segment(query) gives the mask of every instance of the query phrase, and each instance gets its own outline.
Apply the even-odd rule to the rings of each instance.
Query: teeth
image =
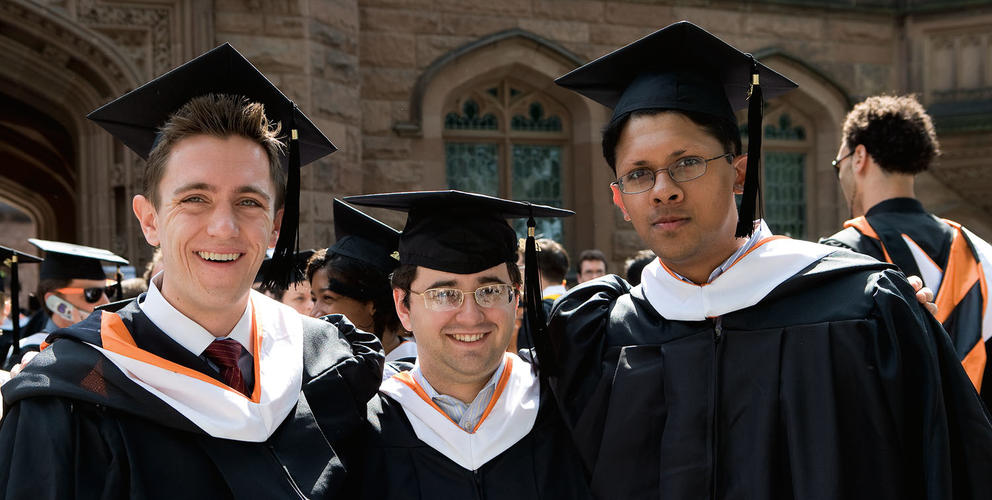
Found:
[[[456,334],[452,336],[457,340],[464,342],[473,342],[481,339],[485,334],[462,335]]]
[[[228,253],[226,254],[210,252],[202,252],[197,252],[200,257],[206,260],[213,261],[232,261],[238,258],[240,254],[238,253]]]

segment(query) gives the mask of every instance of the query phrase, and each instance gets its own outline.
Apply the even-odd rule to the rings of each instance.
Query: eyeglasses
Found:
[[[693,180],[705,174],[708,162],[722,158],[728,158],[728,163],[732,162],[734,157],[733,153],[726,153],[709,159],[698,156],[689,156],[681,158],[666,168],[654,170],[647,168],[640,168],[628,173],[610,184],[616,185],[623,194],[637,194],[651,190],[655,185],[657,174],[665,170],[673,181],[680,183]]]
[[[105,295],[109,295],[112,289],[112,287],[107,288],[101,287],[79,288],[75,287],[68,287],[55,290],[56,292],[66,294],[82,294],[87,303],[96,303]]]
[[[837,175],[839,176],[840,164],[841,162],[850,157],[854,154],[853,150],[846,155],[838,159],[836,159],[832,160],[831,164],[835,169]]]
[[[510,284],[492,284],[482,286],[473,291],[465,291],[454,288],[434,288],[419,292],[411,291],[411,293],[423,296],[426,309],[436,312],[443,312],[455,310],[461,307],[466,293],[472,293],[477,304],[482,307],[489,308],[504,306],[510,304],[515,293],[515,289]]]

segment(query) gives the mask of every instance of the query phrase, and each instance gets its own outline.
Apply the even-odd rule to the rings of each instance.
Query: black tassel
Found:
[[[300,193],[300,158],[298,134],[295,124],[295,104],[290,125],[290,135],[288,147],[288,172],[280,234],[270,262],[263,276],[263,286],[272,289],[287,289],[290,284],[301,281],[304,277],[298,266],[295,256],[298,246],[298,233]]]
[[[12,331],[11,339],[13,343],[12,350],[11,361],[20,359],[20,306],[19,301],[20,287],[18,265],[18,257],[16,253],[11,256],[9,265],[11,270],[11,311]],[[10,368],[4,365],[5,370]]]
[[[757,61],[752,58],[752,85],[749,97],[748,118],[748,133],[749,137],[747,167],[742,197],[738,213],[738,221],[735,234],[736,237],[750,237],[754,230],[754,220],[762,217],[762,206],[760,184],[760,172],[762,129],[763,97],[759,79]]]
[[[115,301],[123,300],[123,291],[122,287],[123,275],[120,270],[119,264],[116,268],[115,276],[116,282],[114,286],[115,297]]]
[[[532,356],[534,363],[533,364],[542,378],[557,374],[557,357],[547,332],[547,320],[542,302],[542,291],[537,256],[537,251],[535,237],[536,223],[532,215],[527,222],[528,233],[525,244],[524,298],[525,302],[526,319],[532,339],[533,347],[538,355]]]

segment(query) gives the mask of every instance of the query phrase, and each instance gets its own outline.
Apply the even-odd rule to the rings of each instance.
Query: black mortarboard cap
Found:
[[[546,206],[502,199],[484,195],[452,190],[408,192],[351,196],[345,198],[349,203],[408,212],[406,224],[399,238],[399,255],[401,263],[459,274],[471,274],[490,268],[502,262],[515,261],[518,246],[516,233],[505,219],[536,217],[560,217],[572,215],[572,211]]]
[[[380,270],[386,276],[400,264],[398,254],[400,232],[337,199],[333,199],[333,207],[336,242],[327,249],[328,257],[332,254],[343,255],[364,262]]]
[[[283,166],[288,169],[285,203],[280,234],[274,254],[274,260],[268,268],[273,276],[270,283],[284,288],[294,281],[291,272],[294,268],[293,254],[296,248],[299,211],[300,166],[310,163],[335,151],[335,147],[295,104],[276,87],[230,44],[225,43],[176,68],[90,113],[88,117],[120,140],[141,157],[146,159],[155,146],[159,131],[172,114],[193,98],[209,94],[226,94],[246,97],[249,101],[263,103],[268,120],[279,122],[288,140],[288,146],[282,156]]]
[[[702,113],[727,119],[737,124],[734,111],[748,107],[749,147],[748,165],[737,230],[737,236],[749,235],[753,230],[753,221],[760,208],[760,178],[759,174],[762,101],[782,94],[797,87],[795,83],[699,27],[687,21],[681,21],[664,28],[580,67],[557,79],[556,83],[613,109],[611,124],[638,110],[668,109]]]
[[[19,273],[18,265],[29,263],[38,263],[43,261],[41,258],[6,247],[0,246],[0,263],[10,268],[11,317],[12,329],[11,337],[13,348],[13,354],[16,358],[20,350],[20,309],[19,296],[20,292]],[[0,291],[3,291],[3,280],[0,280]]]
[[[109,262],[119,266],[129,264],[127,260],[107,250],[68,243],[30,238],[29,242],[46,253],[41,266],[40,279],[77,279],[106,280],[106,274],[103,269],[102,262]]]

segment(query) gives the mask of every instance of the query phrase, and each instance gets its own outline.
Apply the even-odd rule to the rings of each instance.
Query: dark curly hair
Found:
[[[850,149],[862,144],[875,162],[886,172],[906,174],[916,174],[927,169],[933,160],[940,154],[939,145],[931,118],[913,95],[908,96],[873,96],[856,105],[846,117],[842,133],[845,146]]]
[[[734,120],[701,113],[681,110],[663,109],[645,109],[632,112],[607,125],[602,134],[602,148],[604,157],[615,174],[616,172],[616,149],[622,132],[626,125],[632,117],[652,116],[667,112],[679,113],[685,116],[719,141],[726,152],[733,153],[735,157],[741,155],[742,143],[739,127]]]

